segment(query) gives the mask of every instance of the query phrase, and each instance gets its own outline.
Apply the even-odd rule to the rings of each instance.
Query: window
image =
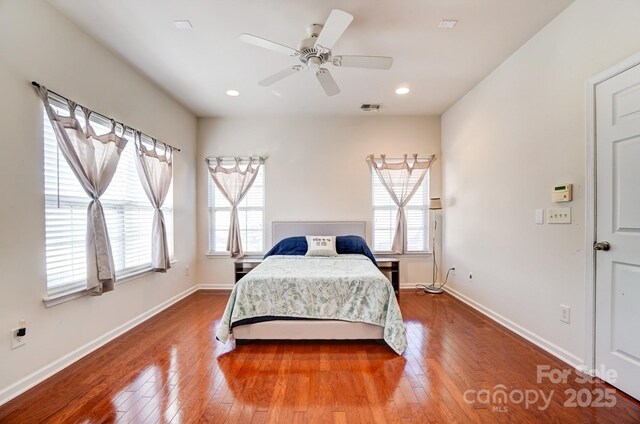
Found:
[[[44,139],[44,175],[47,289],[50,295],[83,290],[86,282],[86,234],[88,197],[59,150],[53,130],[45,111],[43,115]],[[151,230],[154,210],[145,194],[136,169],[135,147],[132,135],[127,133],[128,144],[121,155],[117,170],[109,187],[101,198],[109,234],[117,278],[125,277],[151,269]],[[162,209],[165,217],[170,253],[173,257],[173,191],[171,187]],[[92,116],[91,123],[98,134],[108,132],[110,124]],[[68,116],[66,105],[55,107],[57,113]],[[79,121],[84,125],[84,119],[78,114]]]
[[[397,207],[391,198],[375,172],[372,169],[373,226],[373,250],[379,253],[390,252],[395,232],[396,223]],[[428,207],[429,193],[429,171],[412,198],[405,208],[407,227],[407,253],[418,252],[427,252],[429,248],[429,211]]]
[[[263,164],[259,169],[253,184],[246,195],[237,208],[241,236],[242,248],[245,253],[262,253],[264,249],[264,175],[265,164]],[[227,243],[230,221],[231,208],[228,201],[220,191],[209,175],[208,183],[209,229],[209,253],[213,254],[227,252]]]

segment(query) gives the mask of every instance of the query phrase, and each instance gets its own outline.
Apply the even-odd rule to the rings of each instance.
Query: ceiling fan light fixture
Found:
[[[226,94],[231,97],[236,97],[240,95],[240,92],[236,90],[231,89],[226,91]]]
[[[308,61],[308,64],[309,68],[313,69],[318,70],[322,64],[322,60],[320,58],[316,57],[310,57]]]
[[[400,87],[395,90],[395,93],[399,95],[403,95],[409,93],[410,91],[411,90],[407,87]]]

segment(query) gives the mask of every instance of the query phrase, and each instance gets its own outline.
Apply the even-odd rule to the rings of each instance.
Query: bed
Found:
[[[375,260],[364,240],[365,222],[274,222],[272,234],[274,247],[265,257],[264,261],[235,284],[216,334],[219,341],[226,342],[233,338],[242,341],[261,339],[311,339],[352,340],[367,339],[382,340],[400,355],[406,348],[407,344],[403,321],[392,286],[388,280],[377,268]],[[312,235],[335,236],[338,256],[304,256],[308,245],[302,235]]]

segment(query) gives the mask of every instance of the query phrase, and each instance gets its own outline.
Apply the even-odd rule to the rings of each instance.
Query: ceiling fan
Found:
[[[375,69],[389,69],[393,61],[392,57],[370,56],[357,56],[351,55],[333,56],[332,48],[353,20],[353,16],[348,13],[338,9],[333,9],[324,25],[313,24],[307,28],[308,37],[302,40],[296,49],[247,33],[241,34],[239,38],[245,43],[287,54],[298,59],[302,63],[285,69],[258,82],[260,86],[269,86],[304,69],[309,69],[315,72],[316,77],[326,94],[332,96],[340,93],[340,89],[328,69],[321,66],[330,63],[338,67],[351,67]]]

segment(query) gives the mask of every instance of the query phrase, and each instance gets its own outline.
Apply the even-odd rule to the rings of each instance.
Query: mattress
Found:
[[[284,256],[276,255],[267,258],[235,285],[216,333],[217,339],[224,343],[229,340],[235,323],[246,322],[263,317],[276,318],[281,317],[320,320],[333,320],[369,324],[383,328],[383,339],[399,355],[406,349],[407,343],[403,320],[393,289],[389,281],[367,257],[362,255],[341,255],[330,257]]]

